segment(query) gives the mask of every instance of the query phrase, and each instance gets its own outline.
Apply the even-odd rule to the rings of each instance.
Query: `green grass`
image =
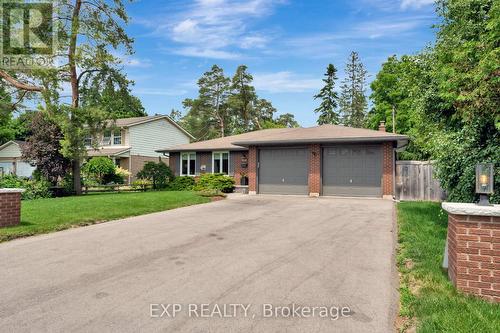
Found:
[[[62,230],[74,226],[85,225],[122,218],[139,215],[202,203],[209,202],[211,198],[203,197],[193,192],[159,191],[158,192],[132,193],[108,193],[58,198],[41,199],[22,202],[21,221],[20,225],[0,229],[0,242],[16,238]]]
[[[456,291],[448,279],[445,271],[441,268],[445,244],[447,224],[447,214],[440,209],[440,203],[420,202],[404,202],[398,204],[399,244],[398,257],[398,265],[401,276],[400,294],[401,300],[400,316],[409,318],[405,325],[416,324],[417,332],[500,332],[500,305],[495,305],[474,297],[464,295]]]

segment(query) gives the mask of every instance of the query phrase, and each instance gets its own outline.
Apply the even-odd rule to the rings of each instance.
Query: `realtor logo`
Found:
[[[0,0],[1,36],[2,38],[0,54],[1,58],[0,67],[4,68],[19,69],[51,66],[53,62],[53,58],[56,34],[55,32],[53,16],[53,3],[49,1],[25,2],[21,1],[15,2],[7,0]]]

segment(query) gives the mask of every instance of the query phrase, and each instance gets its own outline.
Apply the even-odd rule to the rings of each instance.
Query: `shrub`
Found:
[[[111,178],[115,177],[115,165],[111,159],[106,157],[93,157],[83,166],[82,171],[88,180],[94,181],[100,184],[105,184]]]
[[[142,170],[137,173],[137,177],[141,179],[147,179],[151,181],[154,189],[161,189],[166,188],[169,182],[173,177],[173,175],[169,167],[165,163],[161,162],[156,163],[154,162],[146,162]]]
[[[21,188],[26,190],[22,194],[22,200],[28,200],[42,198],[46,198],[51,197],[51,193],[50,189],[51,183],[44,179],[38,180],[33,180],[26,178],[22,177],[18,177],[14,175],[7,175],[0,178],[0,188]]]
[[[136,190],[140,190],[145,191],[151,187],[153,182],[147,179],[139,179],[133,182],[132,183],[132,188]]]
[[[234,179],[223,174],[212,174],[208,173],[200,176],[194,190],[200,191],[211,190],[215,190],[220,191],[224,193],[229,193],[233,191],[234,186],[235,182]]]
[[[195,184],[195,181],[193,177],[187,176],[178,176],[180,177],[175,177],[168,185],[168,190],[177,191],[188,191],[192,190]]]

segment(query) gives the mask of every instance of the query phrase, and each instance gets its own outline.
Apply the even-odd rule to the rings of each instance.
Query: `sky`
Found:
[[[292,113],[302,126],[314,126],[318,117],[313,111],[320,102],[312,98],[322,86],[322,78],[328,64],[332,63],[339,69],[338,78],[343,79],[345,62],[351,51],[357,51],[369,74],[368,84],[374,79],[383,62],[392,55],[414,54],[434,41],[435,32],[432,27],[437,21],[432,0],[309,0],[194,0],[172,0],[168,1],[150,0],[138,0],[126,6],[131,20],[125,30],[135,39],[133,55],[123,57],[124,70],[135,83],[132,92],[140,98],[148,114],[169,114],[172,108],[182,111],[182,100],[196,97],[198,88],[196,84],[198,78],[215,63],[223,68],[226,75],[232,76],[238,65],[245,64],[254,78],[254,83],[258,96],[270,100],[278,110],[278,114]]]

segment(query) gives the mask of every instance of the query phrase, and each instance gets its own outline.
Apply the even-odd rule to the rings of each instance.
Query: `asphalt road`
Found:
[[[393,220],[393,202],[371,199],[312,198],[288,196],[252,196],[236,195],[226,200],[22,239],[0,244],[0,330],[6,332],[39,331],[56,332],[135,332],[140,331],[193,332],[392,332],[397,303],[396,273],[394,266],[395,226]]]

